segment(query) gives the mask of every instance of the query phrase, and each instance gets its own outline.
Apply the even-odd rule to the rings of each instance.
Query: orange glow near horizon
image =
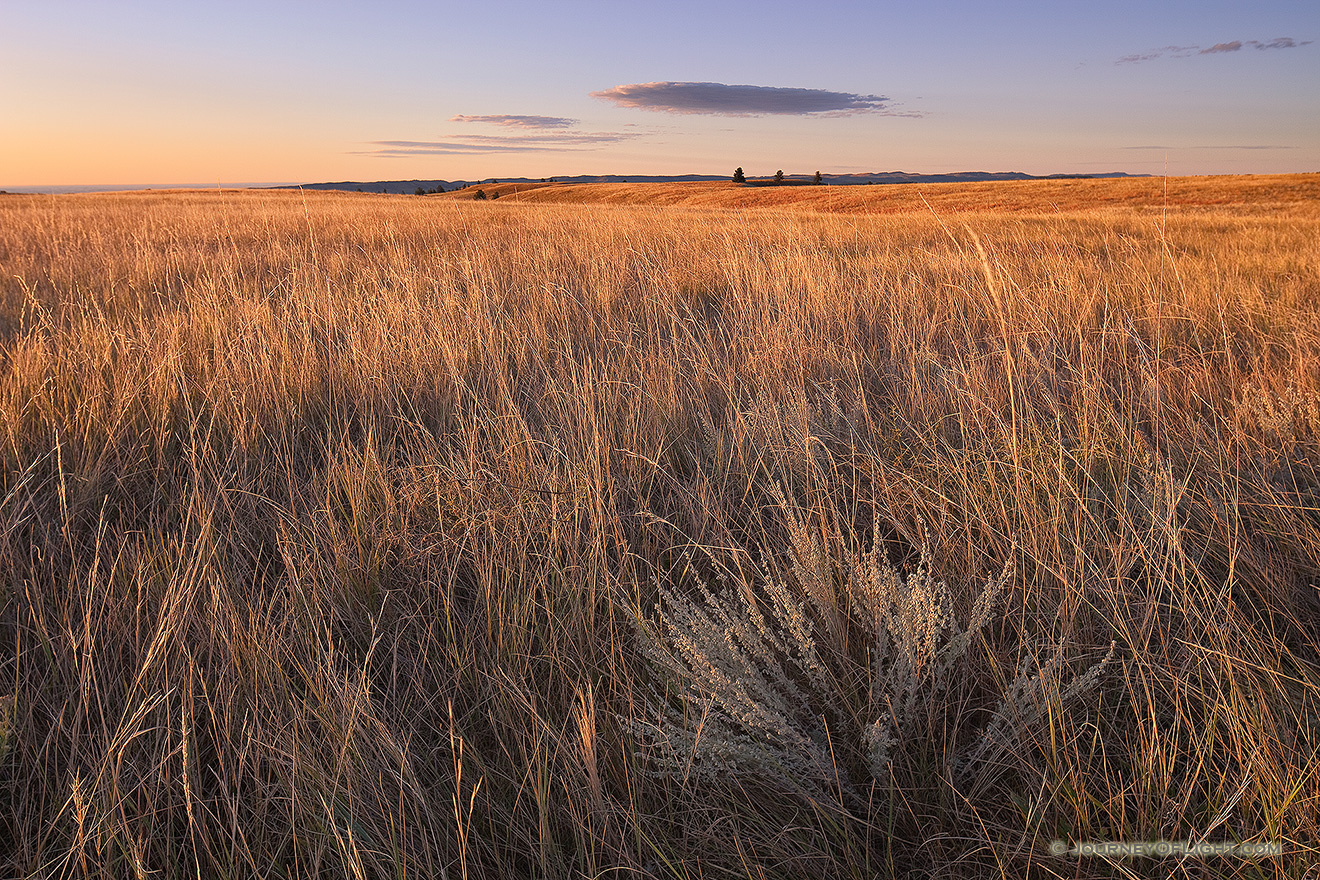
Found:
[[[1248,10],[1210,10],[1179,2],[1157,9],[1128,0],[1104,11],[1008,10],[953,0],[952,8],[885,10],[847,0],[826,21],[795,24],[792,52],[766,51],[783,43],[782,22],[801,19],[799,6],[776,0],[747,11],[722,1],[680,10],[627,6],[607,16],[515,0],[488,7],[437,8],[407,0],[386,0],[371,9],[330,4],[309,16],[305,7],[277,0],[239,0],[214,8],[136,0],[111,5],[87,0],[12,0],[5,8],[10,39],[0,69],[10,89],[0,97],[0,187],[88,184],[445,180],[609,174],[747,173],[1021,171],[1029,173],[1282,173],[1320,170],[1320,90],[1314,87],[1320,20],[1288,0],[1261,0]]]

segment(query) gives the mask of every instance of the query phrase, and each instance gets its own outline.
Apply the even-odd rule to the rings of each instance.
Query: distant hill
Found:
[[[584,204],[726,210],[771,209],[833,213],[891,214],[935,212],[940,215],[966,213],[1022,214],[1106,210],[1164,213],[1213,209],[1264,213],[1298,210],[1300,205],[1320,206],[1320,175],[1246,176],[1162,178],[1149,176],[1129,176],[1101,179],[1054,178],[881,185],[814,186],[810,185],[768,186],[740,185],[727,180],[608,183],[555,183],[503,181],[497,184],[487,183],[418,200],[487,205],[523,204]]]
[[[703,175],[692,174],[688,175],[594,175],[558,176],[551,178],[485,178],[478,180],[435,180],[350,181],[315,183],[270,187],[270,189],[293,189],[355,191],[371,193],[414,194],[418,188],[428,191],[441,187],[447,192],[469,186],[492,184],[537,184],[549,182],[572,184],[593,183],[649,183],[723,181],[728,180],[729,176]]]
[[[730,181],[730,175],[687,174],[683,175],[594,175],[556,176],[552,178],[486,178],[479,180],[442,180],[342,181],[268,187],[272,189],[295,189],[357,191],[372,193],[414,194],[419,189],[430,191],[442,188],[446,191],[482,184],[536,184],[550,182],[566,184],[711,182]],[[956,183],[1006,181],[1148,177],[1152,175],[1111,172],[1091,174],[1072,174],[1032,175],[1021,172],[995,172],[973,171],[952,173],[930,174],[891,171],[848,174],[822,174],[822,184],[840,186],[927,183]],[[799,186],[812,183],[813,174],[785,174],[784,185]],[[771,178],[748,178],[747,187],[775,185]]]

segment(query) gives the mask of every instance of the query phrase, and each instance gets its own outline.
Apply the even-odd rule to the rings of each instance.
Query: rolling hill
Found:
[[[506,182],[476,185],[426,198],[446,200],[500,200],[541,204],[599,204],[665,206],[722,209],[789,209],[848,214],[947,213],[955,212],[1052,213],[1104,208],[1185,213],[1227,209],[1254,214],[1320,205],[1320,175],[1261,175],[1220,177],[996,180],[932,185],[912,183],[883,186],[822,186],[748,187],[724,181],[593,183]]]

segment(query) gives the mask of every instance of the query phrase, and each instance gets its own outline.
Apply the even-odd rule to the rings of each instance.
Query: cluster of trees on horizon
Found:
[[[746,176],[742,167],[737,167],[732,176],[732,182],[743,184],[747,182]],[[775,185],[781,185],[785,183],[785,175],[782,169],[776,171],[772,178]],[[818,185],[823,185],[823,177],[821,171],[815,171],[813,178],[813,184]]]

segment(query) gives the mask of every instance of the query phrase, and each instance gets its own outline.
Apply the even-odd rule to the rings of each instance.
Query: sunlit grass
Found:
[[[754,876],[1095,876],[1181,869],[1174,864],[1052,857],[1050,840],[1283,841],[1285,858],[1208,866],[1271,875],[1319,859],[1316,612],[1320,609],[1320,223],[1302,177],[1206,182],[1195,205],[1116,197],[1159,181],[1079,182],[1114,203],[1089,211],[971,186],[891,214],[592,205],[313,193],[134,194],[0,199],[0,840],[6,872],[18,876]],[[765,677],[755,688],[725,673],[745,663]]]

